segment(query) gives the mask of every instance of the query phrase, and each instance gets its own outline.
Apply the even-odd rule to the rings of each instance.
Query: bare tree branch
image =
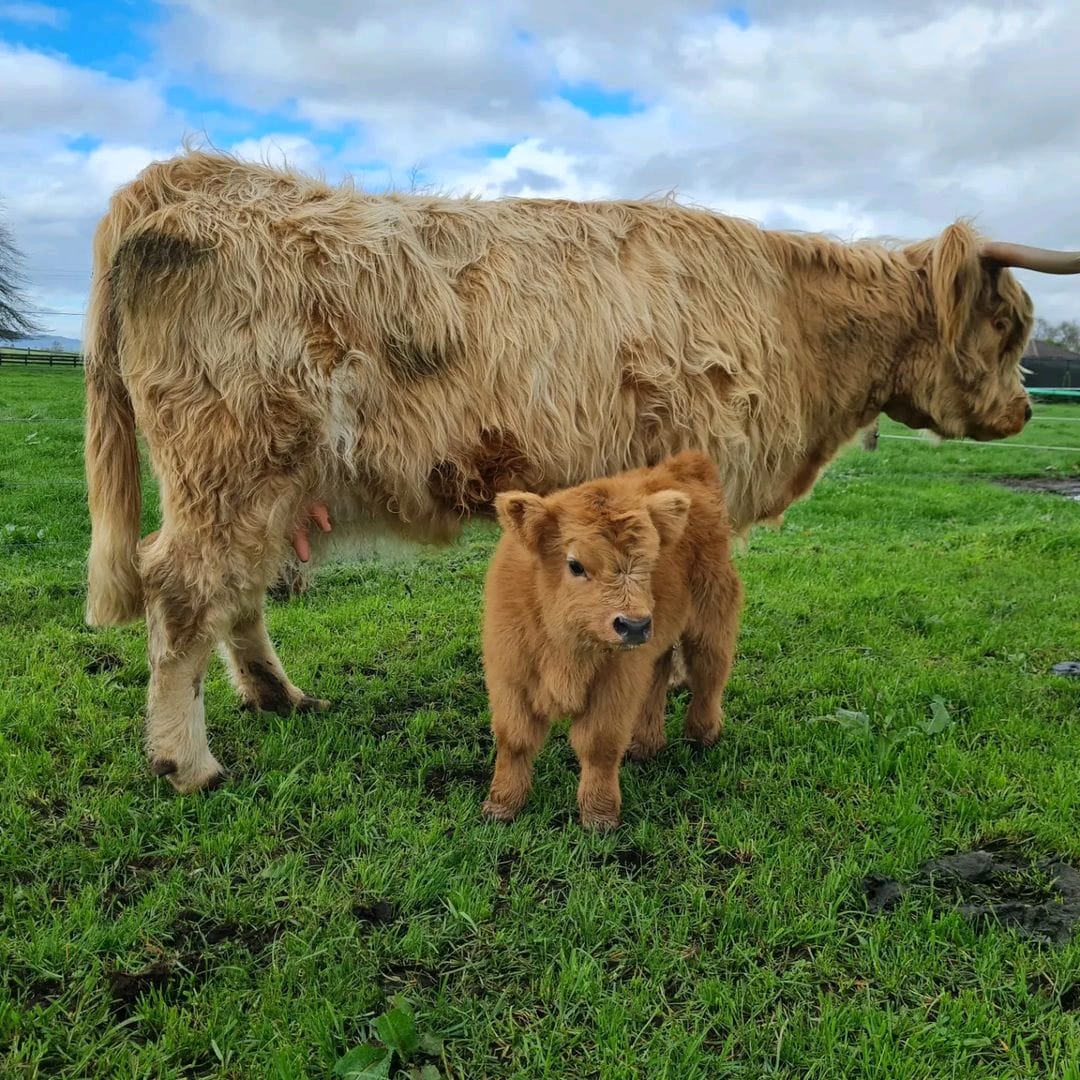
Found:
[[[40,332],[40,328],[28,314],[28,303],[21,291],[26,279],[21,271],[22,256],[16,247],[11,231],[4,223],[0,221],[0,341],[8,341]]]

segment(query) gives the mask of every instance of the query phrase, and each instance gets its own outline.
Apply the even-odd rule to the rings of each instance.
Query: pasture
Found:
[[[874,873],[908,881],[929,858],[988,844],[1009,844],[1031,860],[1058,855],[1080,867],[1080,681],[1049,674],[1054,662],[1080,658],[1080,502],[996,484],[998,478],[1080,476],[1080,408],[1039,404],[1028,430],[1005,446],[883,438],[876,453],[848,450],[778,532],[758,531],[738,559],[747,597],[722,740],[698,754],[678,741],[685,698],[669,699],[670,746],[655,762],[623,768],[623,826],[611,836],[584,835],[575,824],[573,754],[558,732],[538,758],[535,792],[513,825],[484,824],[479,815],[494,758],[479,660],[480,593],[495,530],[476,524],[458,546],[397,561],[326,568],[305,597],[269,604],[271,632],[294,682],[334,702],[329,714],[288,718],[244,714],[216,661],[205,688],[212,743],[231,779],[213,793],[180,799],[147,772],[140,739],[147,670],[143,627],[93,631],[82,625],[88,525],[81,457],[82,371],[0,369],[0,1075],[15,1077],[328,1077],[345,1053],[373,1039],[370,1024],[402,993],[422,1030],[443,1040],[409,1063],[465,1080],[492,1077],[1080,1077],[1080,935],[1055,948],[993,924],[974,924],[916,889],[884,915],[868,912],[862,881]],[[1032,868],[1015,887],[1045,893],[1047,883]],[[913,434],[883,419],[882,436]],[[150,495],[143,531],[156,526]]]

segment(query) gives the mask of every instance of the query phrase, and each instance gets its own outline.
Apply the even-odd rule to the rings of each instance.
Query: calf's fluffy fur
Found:
[[[654,756],[664,745],[664,709],[675,644],[681,640],[692,694],[684,734],[701,745],[711,745],[720,736],[723,720],[721,700],[734,655],[743,588],[730,558],[730,532],[718,470],[705,455],[691,450],[651,468],[642,468],[543,497],[518,491],[501,494],[495,504],[503,532],[487,576],[483,652],[497,754],[494,778],[484,812],[490,818],[509,821],[520,811],[531,787],[533,763],[554,719],[571,716],[570,739],[581,765],[578,801],[583,827],[604,829],[618,826],[621,801],[618,770],[625,754],[639,761]]]

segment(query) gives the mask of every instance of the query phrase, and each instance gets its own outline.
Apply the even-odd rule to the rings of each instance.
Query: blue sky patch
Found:
[[[626,90],[610,91],[591,81],[573,84],[564,84],[559,91],[559,96],[592,117],[607,116],[624,116],[643,111],[643,107],[638,101],[632,91]]]
[[[751,24],[751,19],[746,9],[740,6],[729,7],[726,13],[729,21],[740,29],[744,30],[748,29]]]
[[[10,44],[20,45],[47,53],[62,53],[78,65],[94,68],[116,76],[129,78],[144,73],[149,55],[153,52],[152,33],[163,16],[159,5],[133,0],[112,0],[108,3],[99,3],[92,0],[67,0],[62,4],[41,4],[57,13],[54,22],[23,20],[0,16],[0,39]]]

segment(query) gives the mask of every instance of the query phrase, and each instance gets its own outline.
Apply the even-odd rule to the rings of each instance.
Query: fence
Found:
[[[80,367],[83,363],[83,356],[79,353],[25,349],[6,347],[0,349],[0,365],[8,365],[15,364],[27,366],[32,365],[40,365],[70,367]]]

